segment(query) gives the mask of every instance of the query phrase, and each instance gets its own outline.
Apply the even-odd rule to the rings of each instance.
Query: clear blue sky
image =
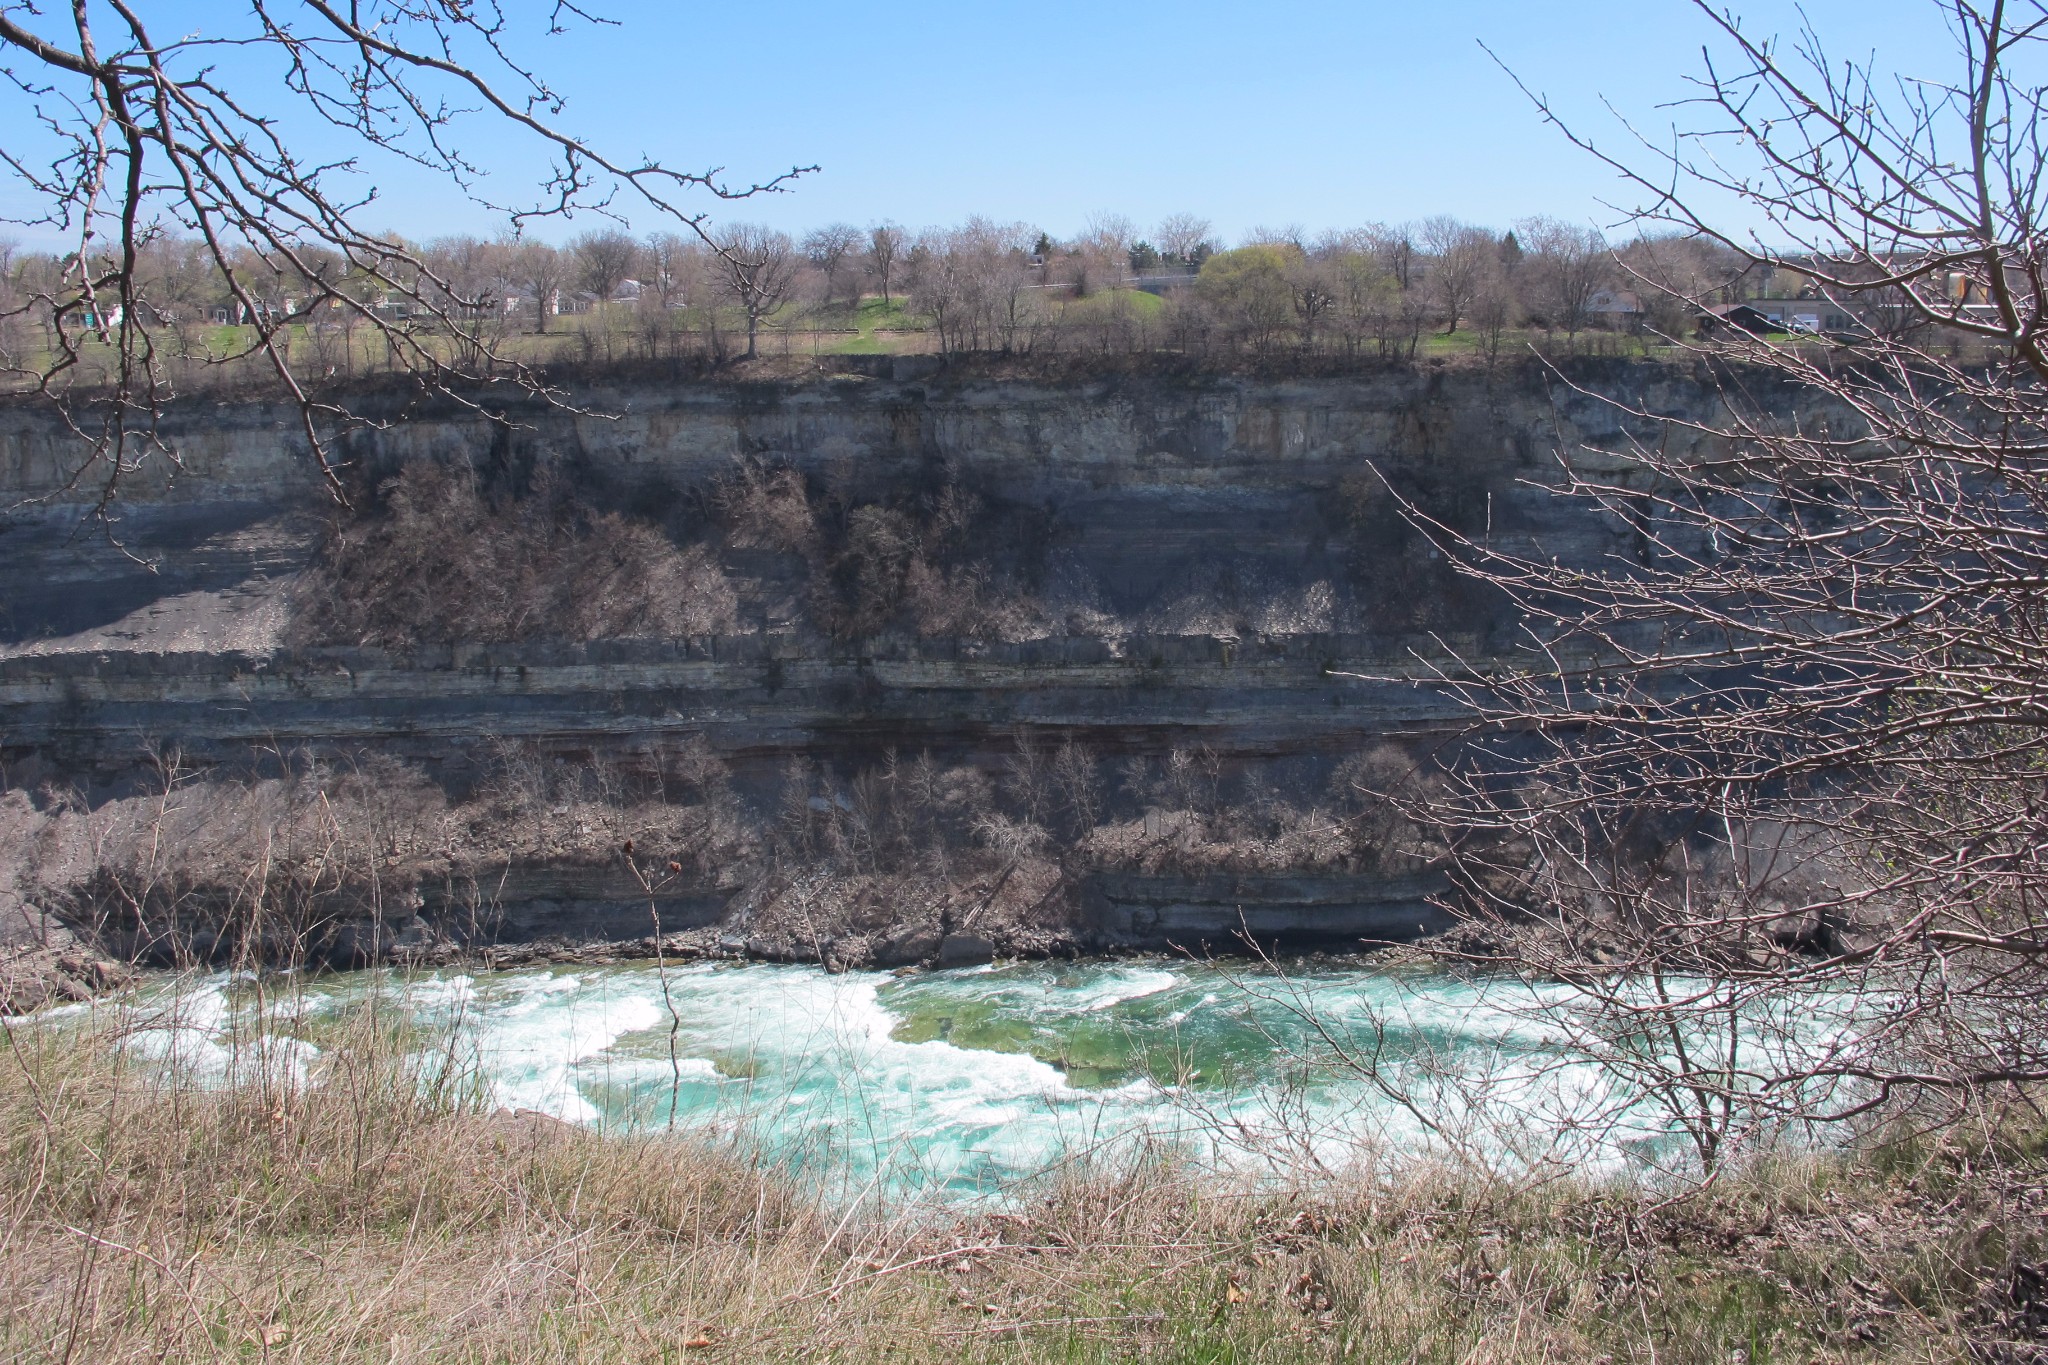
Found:
[[[1652,128],[1667,126],[1711,29],[1686,0],[1191,0],[1148,8],[1061,0],[900,0],[879,6],[824,0],[708,4],[693,0],[594,0],[618,27],[585,28],[523,45],[568,98],[563,125],[629,157],[643,153],[685,168],[721,164],[743,180],[813,161],[823,168],[788,194],[717,211],[794,230],[830,221],[948,224],[975,212],[1073,234],[1093,212],[1123,213],[1143,228],[1180,209],[1210,218],[1226,242],[1255,225],[1324,228],[1445,213],[1497,226],[1534,212],[1593,222],[1613,218],[1598,202],[1624,192],[1609,174],[1550,130],[1478,44],[1482,38],[1523,78],[1608,140],[1617,135],[1600,97]],[[1950,68],[1950,45],[1928,0],[1810,0],[1805,9],[1837,51],[1909,70]],[[415,237],[498,227],[441,186],[392,168],[376,169],[386,223]],[[526,151],[479,135],[473,143],[505,196],[535,173]],[[158,0],[143,7],[203,28],[241,9],[233,0]],[[1786,0],[1727,0],[1756,31],[1790,31],[1798,16]],[[546,11],[546,0],[507,0],[508,8]],[[557,237],[591,225],[587,220],[547,231]]]

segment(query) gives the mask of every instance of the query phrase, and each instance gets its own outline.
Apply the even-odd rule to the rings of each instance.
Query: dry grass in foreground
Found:
[[[419,1045],[365,1008],[333,1037],[310,1084],[245,1083],[211,1091],[127,1057],[112,1031],[11,1025],[0,1067],[0,1358],[8,1361],[1203,1361],[1727,1361],[2048,1359],[2040,1151],[2010,1140],[1921,1142],[1853,1163],[1807,1162],[1759,1171],[1661,1206],[1636,1191],[1558,1184],[1532,1190],[1418,1170],[1396,1178],[1250,1193],[1150,1162],[1070,1175],[1020,1196],[1007,1212],[844,1213],[821,1205],[743,1152],[678,1138],[607,1139],[542,1118],[488,1113],[459,1078],[437,1086],[397,1060]]]

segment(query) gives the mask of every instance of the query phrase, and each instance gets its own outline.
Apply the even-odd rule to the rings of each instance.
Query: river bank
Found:
[[[2043,1344],[2039,1229],[2048,1174],[2029,1129],[1896,1136],[1859,1154],[1786,1156],[1729,1170],[1693,1196],[1630,1176],[1540,1171],[1513,1178],[1441,1157],[1227,1172],[1170,1140],[1115,1148],[1079,1141],[1064,1162],[1001,1173],[997,1203],[879,1200],[874,1179],[821,1179],[829,1147],[737,1125],[668,1127],[628,1092],[668,1070],[665,1010],[644,989],[598,992],[574,971],[574,989],[544,988],[535,973],[401,982],[501,1036],[581,1042],[586,1074],[566,1092],[544,1065],[479,1072],[480,1052],[445,1047],[390,995],[304,1011],[312,993],[272,980],[205,1022],[220,1055],[101,1005],[72,1012],[70,1027],[8,1025],[12,1045],[0,1064],[1,1344],[25,1358],[276,1359],[874,1360],[1619,1361],[2037,1359]],[[756,1000],[762,1038],[830,1058],[848,1046],[959,1054],[952,1080],[982,1096],[1037,1064],[1012,1020],[1178,1014],[1184,990],[1123,963],[1062,987],[1027,973],[992,991],[983,972],[902,978],[891,1031],[925,1032],[950,1017],[952,1039],[879,1041],[850,1013],[792,1030],[792,993],[763,990],[760,973],[799,981],[811,1003],[884,988],[808,969],[712,968],[727,1001]],[[905,1088],[880,1064],[853,1096],[818,1074],[777,1089],[778,1059],[756,1051],[752,1077],[730,1056],[722,1081],[687,1068],[686,1085],[753,1085],[783,1113],[838,1106],[839,1131],[885,1138],[892,1094],[914,1097],[942,1128],[971,1102],[937,1082]],[[569,1094],[640,1114],[639,1123],[566,1122],[546,1110]],[[705,1056],[707,987],[684,980],[688,1058]],[[999,1139],[1017,1137],[1015,1109],[980,1116]],[[564,1027],[560,1006],[581,992],[583,1024]],[[1104,1029],[1099,1042],[1168,1037]],[[1129,1088],[1105,1075],[1092,1094]],[[1189,1050],[1213,1058],[1214,1035]]]

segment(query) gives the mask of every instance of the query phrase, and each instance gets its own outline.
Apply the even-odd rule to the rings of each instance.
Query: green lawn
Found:
[[[822,348],[821,353],[835,355],[866,355],[890,353],[891,347],[871,333],[864,333],[851,336]]]
[[[894,298],[886,302],[879,298],[870,297],[862,300],[859,306],[857,325],[864,334],[879,330],[924,330],[928,324],[922,315],[911,313],[902,298]]]
[[[1670,348],[1658,339],[1601,332],[1583,332],[1577,339],[1577,353],[1642,358],[1667,354]],[[1477,330],[1463,329],[1450,336],[1433,329],[1422,336],[1418,354],[1427,357],[1448,357],[1483,354],[1486,339]],[[1561,334],[1552,336],[1536,330],[1510,329],[1501,336],[1499,354],[1505,359],[1528,355],[1532,347],[1548,354],[1562,354],[1568,350],[1566,338]]]
[[[1083,299],[1069,300],[1064,303],[1063,315],[1067,321],[1086,323],[1108,322],[1124,317],[1147,322],[1156,318],[1164,308],[1164,300],[1160,296],[1133,289],[1117,289],[1095,293]]]
[[[852,334],[819,347],[820,353],[842,355],[888,354],[901,348],[895,337],[880,334],[926,331],[929,322],[921,315],[911,312],[900,297],[885,301],[878,297],[862,298],[856,307],[841,305],[819,310],[812,318],[813,325],[826,330],[850,330]]]

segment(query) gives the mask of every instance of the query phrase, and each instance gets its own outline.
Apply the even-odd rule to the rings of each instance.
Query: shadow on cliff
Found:
[[[129,507],[105,527],[71,513],[0,517],[0,644],[19,645],[104,629],[173,598],[193,594],[220,594],[260,585],[268,578],[297,570],[310,556],[315,542],[309,521],[282,514],[274,503],[210,502],[193,506]]]

